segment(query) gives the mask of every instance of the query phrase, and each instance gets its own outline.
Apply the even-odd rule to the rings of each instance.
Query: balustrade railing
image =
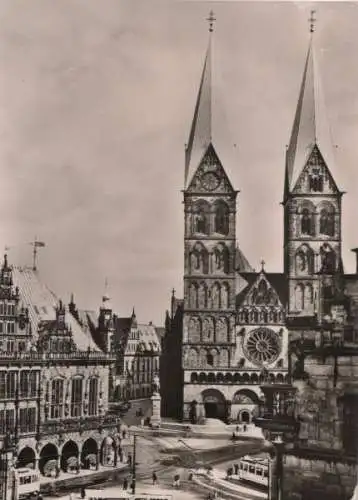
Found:
[[[118,425],[119,421],[118,417],[114,415],[107,415],[103,416],[85,417],[78,419],[79,418],[74,419],[50,420],[44,422],[40,424],[40,433],[49,434],[63,433],[72,432],[81,432],[87,430],[91,430],[113,426]]]
[[[34,352],[5,352],[3,350],[0,354],[0,360],[21,360],[39,362],[43,361],[48,362],[48,361],[65,360],[109,360],[107,361],[115,360],[115,356],[111,354],[100,351],[84,351],[62,352],[50,352],[46,353]]]

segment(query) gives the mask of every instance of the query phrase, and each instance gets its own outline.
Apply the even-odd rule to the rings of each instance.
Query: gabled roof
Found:
[[[39,325],[43,322],[51,322],[56,320],[56,308],[60,299],[41,281],[38,272],[30,268],[13,267],[13,284],[19,287],[20,296],[20,300],[23,306],[28,308],[33,337],[37,340]],[[82,350],[86,351],[89,348],[96,351],[100,351],[92,338],[90,332],[82,328],[76,319],[71,315],[66,307],[65,323],[72,332],[73,340],[78,350]]]
[[[250,264],[246,257],[243,253],[237,243],[236,248],[235,263],[236,271],[240,273],[250,273],[255,272],[253,268]]]
[[[332,140],[324,101],[323,89],[321,84],[313,41],[312,35],[310,42],[306,59],[296,112],[289,145],[286,154],[285,191],[285,196],[294,189],[298,179],[316,145],[322,156],[324,161],[332,176],[333,180],[337,183],[337,174],[335,166]]]
[[[236,305],[240,306],[255,283],[261,279],[261,274],[265,275],[264,276],[277,294],[282,305],[285,306],[287,302],[287,279],[283,273],[267,273],[264,271],[259,272],[247,273],[240,273],[240,275],[247,283],[236,296]]]
[[[147,324],[139,324],[135,325],[133,319],[133,315],[130,317],[123,317],[125,318],[115,317],[114,320],[115,338],[120,345],[125,348],[129,340],[129,334],[133,328],[138,334],[138,338],[133,339],[129,342],[143,346],[145,350],[152,351],[152,350],[159,351],[161,347],[160,340],[157,331],[157,327],[151,323]]]

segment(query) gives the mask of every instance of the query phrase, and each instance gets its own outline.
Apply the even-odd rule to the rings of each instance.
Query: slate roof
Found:
[[[213,147],[225,170],[231,165],[235,165],[236,159],[233,146],[228,129],[226,116],[222,102],[224,92],[219,71],[216,71],[214,76],[212,60],[213,58],[213,36],[211,32],[205,58],[191,128],[185,154],[185,190],[189,187],[194,175],[210,145]]]
[[[335,182],[338,182],[339,176],[335,166],[333,146],[329,124],[326,114],[326,109],[324,99],[323,90],[320,78],[314,44],[313,35],[309,44],[299,96],[290,140],[286,155],[285,196],[294,189],[295,185],[311,154],[315,146],[317,146]]]
[[[32,332],[34,339],[37,340],[38,329],[40,322],[46,322],[50,323],[56,320],[56,308],[59,302],[59,298],[41,281],[39,273],[31,268],[27,268],[13,267],[12,272],[14,286],[18,286],[20,294],[20,301],[23,306],[28,308]],[[101,351],[93,340],[89,330],[83,329],[75,318],[69,312],[66,306],[65,324],[71,329],[74,343],[79,350],[86,350],[89,348],[96,351]]]
[[[146,350],[150,351],[155,350],[159,350],[161,346],[160,337],[158,336],[157,329],[154,324],[142,324],[138,323],[136,329],[139,334],[139,340],[134,341],[139,345],[142,345]],[[124,347],[125,347],[129,340],[129,335],[135,319],[133,316],[129,317],[118,317],[114,316],[114,327],[115,331],[114,335],[117,342]]]
[[[241,250],[237,244],[236,249],[235,261],[236,271],[240,273],[250,273],[255,272],[254,268],[251,266],[248,260]]]

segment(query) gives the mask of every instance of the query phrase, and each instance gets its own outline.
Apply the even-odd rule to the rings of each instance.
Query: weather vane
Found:
[[[214,12],[211,10],[207,19],[207,20],[209,23],[209,32],[212,33],[213,31],[213,26],[216,19],[214,16]]]
[[[310,25],[310,33],[314,33],[315,29],[315,24],[317,19],[315,17],[316,12],[315,10],[311,10],[310,15],[309,21]]]

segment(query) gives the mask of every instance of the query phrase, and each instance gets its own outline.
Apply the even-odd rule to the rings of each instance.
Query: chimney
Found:
[[[350,250],[356,254],[356,273],[358,276],[358,248],[353,248],[355,249]]]

